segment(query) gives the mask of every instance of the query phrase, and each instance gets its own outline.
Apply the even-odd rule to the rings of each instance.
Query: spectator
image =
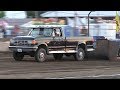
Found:
[[[119,39],[120,39],[120,32],[117,32],[116,34],[116,38]]]
[[[20,29],[17,24],[16,26],[15,24],[14,29],[12,33],[14,37],[15,36],[19,35]]]
[[[6,38],[6,29],[3,27],[2,26],[3,37]]]

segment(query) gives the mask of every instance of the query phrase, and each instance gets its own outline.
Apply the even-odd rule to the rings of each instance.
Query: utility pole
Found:
[[[74,11],[74,33],[76,37],[78,34],[77,29],[76,25],[77,27],[77,11]]]
[[[94,11],[90,11],[88,14],[88,37],[89,35],[89,19],[91,12],[95,12]]]

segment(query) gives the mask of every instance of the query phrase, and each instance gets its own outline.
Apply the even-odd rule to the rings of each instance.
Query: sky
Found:
[[[21,18],[19,19],[23,18],[26,18],[27,17],[25,11],[5,11],[5,16],[6,14],[5,18],[19,18],[17,19]]]

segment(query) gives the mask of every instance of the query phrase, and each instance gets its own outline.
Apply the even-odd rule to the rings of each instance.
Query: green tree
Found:
[[[35,18],[36,16],[35,12],[36,13],[35,11],[26,11],[27,17],[28,18]],[[37,16],[40,17],[40,13],[41,14],[47,11],[37,11]]]
[[[0,18],[3,18],[5,16],[5,12],[4,11],[0,11]]]
[[[26,11],[27,17],[28,18],[34,18],[35,16],[35,15],[34,11]]]

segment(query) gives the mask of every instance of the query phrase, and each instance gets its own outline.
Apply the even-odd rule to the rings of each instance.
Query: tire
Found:
[[[20,61],[24,58],[24,54],[17,52],[13,52],[13,57],[15,61]]]
[[[81,48],[80,47],[75,55],[74,53],[74,56],[75,60],[80,61],[84,60],[85,56],[85,53],[83,49]]]
[[[46,55],[46,50],[42,48],[38,48],[38,49],[35,54],[35,60],[38,62],[44,62],[46,59],[47,53]]]
[[[61,60],[63,56],[63,54],[53,54],[54,59],[57,60]]]

